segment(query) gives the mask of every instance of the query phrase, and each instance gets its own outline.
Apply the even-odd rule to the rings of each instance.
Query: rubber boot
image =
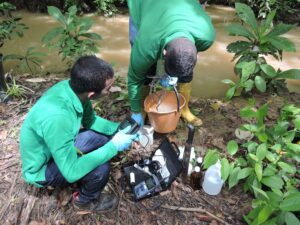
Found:
[[[179,93],[183,95],[185,97],[186,103],[184,107],[182,108],[181,112],[181,116],[186,122],[190,123],[194,126],[201,126],[203,123],[201,119],[192,114],[189,108],[189,104],[191,92],[191,82],[187,83],[178,83],[178,89]]]

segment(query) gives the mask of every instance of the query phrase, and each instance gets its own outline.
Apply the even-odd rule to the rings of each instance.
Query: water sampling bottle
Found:
[[[205,173],[204,180],[202,186],[203,189],[207,194],[212,195],[216,195],[220,193],[222,187],[224,182],[221,177],[221,164],[219,160],[218,160],[216,164],[210,166]]]

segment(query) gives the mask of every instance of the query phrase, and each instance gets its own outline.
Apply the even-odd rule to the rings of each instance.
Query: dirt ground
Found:
[[[112,167],[112,175],[105,191],[114,192],[120,199],[118,207],[115,211],[108,213],[79,215],[73,208],[71,202],[72,192],[76,191],[76,186],[60,190],[39,189],[25,183],[21,176],[21,165],[19,147],[19,130],[28,110],[44,91],[60,79],[52,76],[39,80],[30,81],[23,78],[18,81],[35,92],[27,93],[27,98],[22,100],[12,100],[5,104],[0,102],[0,171],[1,175],[0,188],[0,218],[1,224],[28,224],[32,225],[53,224],[141,224],[173,225],[186,224],[231,224],[235,225],[244,224],[243,217],[251,208],[251,195],[244,194],[241,186],[237,186],[229,191],[227,186],[224,186],[220,194],[216,196],[209,196],[202,190],[193,190],[188,184],[183,184],[180,178],[173,182],[170,188],[159,195],[134,203],[131,192],[122,189],[120,179],[122,175],[121,168],[124,159],[131,160],[137,159],[133,151],[114,158],[111,163]],[[191,103],[193,109],[199,110],[199,115],[203,120],[203,126],[196,129],[193,145],[198,155],[204,156],[207,148],[218,148],[221,152],[226,150],[226,142],[235,138],[234,132],[243,122],[239,116],[239,110],[248,103],[246,98],[235,98],[230,102],[214,99],[194,99]],[[300,106],[300,94],[286,93],[284,97],[269,95],[263,95],[255,96],[258,105],[269,102],[270,108],[267,119],[270,124],[275,120],[282,105],[287,102]],[[180,121],[175,132],[167,135],[155,134],[155,143],[152,147],[153,151],[165,136],[183,147],[187,138],[187,128],[184,122]],[[113,116],[102,110],[102,114],[112,120],[121,121],[128,111],[128,106],[120,107]],[[107,104],[122,104],[118,102],[107,102]]]

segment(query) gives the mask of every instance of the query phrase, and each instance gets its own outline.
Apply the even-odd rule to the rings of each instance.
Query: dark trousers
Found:
[[[102,190],[108,182],[110,170],[110,165],[108,161],[107,163],[100,165],[77,182],[80,186],[79,197],[79,201],[83,203],[89,202],[99,198]],[[75,146],[83,153],[87,153],[96,149],[102,146],[109,141],[108,137],[92,131],[90,130],[86,130],[79,133],[75,141]],[[65,187],[70,185],[63,176],[59,170],[57,166],[52,159],[47,165],[46,172],[46,182],[39,182],[44,186],[61,187]]]

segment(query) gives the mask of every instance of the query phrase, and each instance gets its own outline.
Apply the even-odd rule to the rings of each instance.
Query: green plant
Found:
[[[118,11],[118,10],[115,5],[118,2],[122,3],[125,1],[123,0],[94,0],[94,4],[95,4],[97,9],[100,13],[104,13],[104,15],[108,16],[112,16],[116,14]]]
[[[16,16],[12,15],[12,11],[15,10],[15,6],[11,4],[6,2],[2,2],[1,4],[0,2],[0,18],[1,16],[0,25],[0,48],[4,45],[6,40],[10,40],[14,37],[17,36],[22,37],[23,35],[23,31],[29,28],[25,25],[26,24],[20,23],[21,18]],[[2,97],[1,92],[6,90],[6,86],[5,82],[3,66],[2,61],[2,56],[3,56],[0,51],[0,98]]]
[[[4,58],[4,60],[19,60],[20,62],[21,63],[17,66],[22,70],[20,71],[25,71],[29,70],[33,75],[33,69],[37,69],[37,68],[41,69],[41,65],[42,61],[40,57],[43,57],[47,55],[48,54],[34,51],[35,48],[34,47],[30,47],[26,50],[25,55],[14,54],[6,55]]]
[[[279,0],[281,1],[275,0],[244,0],[240,2],[243,2],[250,6],[256,13],[258,17],[263,19],[266,18],[267,14],[271,12],[272,10],[276,10],[277,11],[276,18],[277,20],[281,20],[288,16],[288,15],[292,15],[297,11],[296,7],[299,3],[300,1],[298,0]]]
[[[26,24],[20,23],[21,18],[20,17],[16,17],[12,15],[12,11],[15,10],[15,6],[9,3],[5,2],[1,3],[0,4],[0,15],[2,18],[0,22],[0,49],[4,44],[5,40],[10,40],[16,35],[19,37],[23,37],[23,31],[29,28],[25,25]]]
[[[15,79],[13,79],[11,84],[7,84],[7,86],[6,95],[14,98],[19,98],[23,97],[26,91],[26,88],[25,88],[21,85],[16,84],[16,83]]]
[[[252,91],[254,88],[260,92],[264,92],[268,90],[280,91],[280,89],[285,88],[285,79],[300,79],[300,69],[295,69],[284,71],[279,70],[275,71],[267,62],[264,56],[271,55],[278,60],[282,60],[282,51],[295,51],[295,45],[286,38],[281,36],[293,28],[295,26],[281,23],[277,25],[273,25],[273,20],[276,13],[273,11],[268,14],[266,19],[261,22],[257,21],[253,12],[249,6],[239,3],[235,4],[237,15],[244,24],[231,24],[226,28],[230,35],[235,36],[240,36],[246,38],[247,40],[232,42],[227,47],[227,51],[234,54],[233,60],[237,60],[235,67],[235,72],[240,78],[236,83],[228,79],[222,81],[222,82],[230,85],[231,87],[226,94],[227,99],[231,99],[235,95],[243,94]]]
[[[228,153],[231,157],[221,159],[223,181],[227,181],[230,189],[242,181],[244,182],[244,191],[249,191],[253,193],[255,198],[252,202],[253,209],[248,215],[244,216],[247,223],[252,225],[265,224],[300,224],[294,212],[300,212],[300,193],[296,186],[299,184],[299,169],[295,165],[300,162],[300,145],[292,142],[300,130],[300,108],[293,105],[286,105],[282,108],[279,116],[275,124],[266,125],[265,121],[268,111],[268,102],[257,109],[254,101],[248,106],[243,108],[240,112],[241,117],[254,122],[242,125],[241,129],[252,132],[255,137],[253,140],[238,144],[235,140],[231,140],[227,145]],[[213,157],[218,159],[218,155]]]
[[[99,51],[96,42],[101,39],[101,36],[97,34],[92,32],[88,32],[93,24],[93,20],[89,18],[80,18],[76,16],[77,10],[76,5],[69,8],[67,13],[64,16],[59,9],[55,7],[49,6],[48,9],[48,13],[59,22],[61,26],[53,29],[43,36],[42,40],[48,47],[53,48],[57,48],[61,56],[63,61],[66,59],[71,63],[81,56],[94,54]]]

